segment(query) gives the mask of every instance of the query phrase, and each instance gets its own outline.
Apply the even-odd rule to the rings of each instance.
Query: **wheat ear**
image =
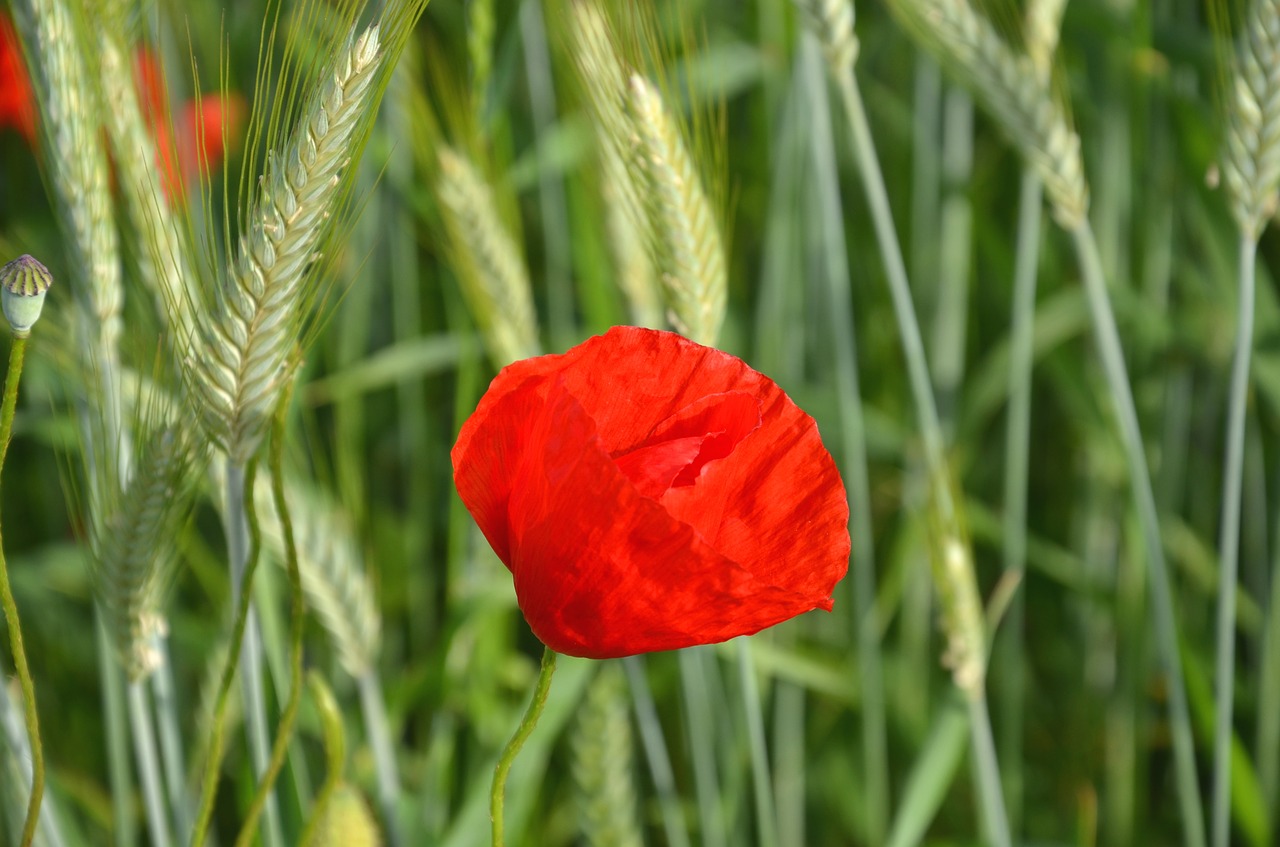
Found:
[[[1048,193],[1056,220],[1067,230],[1075,230],[1085,220],[1088,209],[1088,194],[1078,134],[1070,126],[1064,111],[1030,57],[1016,53],[965,0],[889,0],[889,6],[923,42],[934,49],[955,73],[966,79],[977,98],[982,101],[1027,160],[1034,166]]]
[[[437,185],[437,194],[452,247],[451,254],[465,296],[480,326],[491,356],[500,365],[535,355],[540,351],[528,272],[515,241],[500,220],[490,188],[470,162],[457,152],[443,146],[439,153],[440,170]]]
[[[121,41],[105,29],[99,40],[99,55],[102,69],[101,82],[104,100],[113,106],[102,111],[111,142],[126,208],[133,231],[139,242],[136,252],[140,278],[157,299],[163,312],[167,313],[178,339],[190,339],[194,326],[190,305],[193,298],[190,291],[194,279],[188,246],[164,191],[158,170],[156,148],[143,117],[128,61]]]
[[[859,44],[854,30],[855,10],[851,0],[796,0],[796,5],[822,46],[825,57],[833,72],[837,75],[844,73],[855,63],[859,50]]]
[[[573,41],[573,58],[588,104],[600,146],[607,231],[617,273],[618,284],[629,302],[633,318],[641,325],[658,326],[663,322],[662,309],[653,268],[647,253],[649,222],[633,172],[626,164],[633,159],[635,139],[626,110],[628,75],[615,47],[608,22],[597,5],[585,1],[571,4],[570,30]]]
[[[676,124],[655,87],[645,78],[634,73],[629,79],[628,112],[638,142],[635,159],[644,174],[643,193],[649,211],[654,259],[667,300],[670,322],[679,332],[700,343],[715,344],[725,312],[727,301],[727,277],[723,246],[712,209],[698,176],[696,168]]]
[[[137,440],[129,482],[100,493],[92,504],[90,542],[93,557],[96,592],[116,651],[131,681],[137,681],[149,675],[159,664],[153,640],[166,628],[160,602],[174,556],[174,538],[186,514],[188,499],[183,494],[192,475],[192,448],[182,431],[171,425],[142,425],[135,428]],[[109,485],[115,474],[99,473],[98,477]]]
[[[220,308],[215,318],[204,320],[199,343],[186,362],[192,389],[202,398],[202,418],[213,440],[240,466],[247,462],[259,445],[275,403],[297,366],[296,330],[314,293],[305,286],[316,250],[343,195],[342,171],[348,164],[363,119],[373,108],[379,88],[374,83],[382,55],[377,24],[347,42],[339,51],[322,84],[307,103],[302,120],[282,150],[269,152],[259,200],[249,213],[229,281],[222,287]]]
[[[1231,198],[1232,211],[1242,229],[1254,239],[1258,237],[1266,222],[1276,212],[1278,186],[1280,182],[1280,3],[1275,0],[1257,0],[1251,4],[1240,43],[1232,82],[1231,105],[1224,172],[1226,185]]]
[[[578,716],[578,731],[573,734],[573,774],[579,812],[579,820],[584,843],[592,847],[637,847],[641,845],[635,801],[636,791],[632,778],[633,760],[633,737],[625,686],[620,669],[615,663],[605,662],[588,688]]]

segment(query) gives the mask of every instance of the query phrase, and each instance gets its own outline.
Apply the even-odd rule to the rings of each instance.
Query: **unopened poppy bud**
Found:
[[[41,313],[46,293],[52,283],[52,276],[46,267],[32,256],[24,254],[0,268],[0,304],[15,336],[21,338],[27,337],[33,324],[37,321]]]

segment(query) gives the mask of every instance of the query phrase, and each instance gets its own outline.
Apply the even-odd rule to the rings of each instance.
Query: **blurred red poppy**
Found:
[[[847,499],[839,474],[812,421],[777,385],[735,357],[666,332],[619,326],[564,353],[521,361],[502,369],[462,429],[452,453],[455,483],[463,501],[501,560],[512,570],[518,603],[534,633],[554,651],[591,658],[608,658],[717,642],[758,631],[815,608],[830,610],[832,589],[846,572],[850,546]]]
[[[0,14],[0,129],[11,127],[17,130],[30,142],[34,141],[35,123],[32,94],[16,35],[10,20],[6,15]]]
[[[227,153],[223,139],[238,139],[245,114],[244,99],[238,95],[207,95],[184,104],[176,120],[170,122],[167,92],[162,71],[152,51],[142,46],[134,55],[134,81],[144,119],[150,125],[155,142],[157,163],[165,192],[171,202],[182,202],[185,187],[192,184],[202,171],[211,171],[219,166]],[[35,141],[36,113],[34,95],[10,19],[0,13],[0,128],[13,127],[31,143]]]

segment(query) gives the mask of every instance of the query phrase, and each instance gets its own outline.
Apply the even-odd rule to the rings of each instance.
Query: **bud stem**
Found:
[[[504,823],[503,814],[505,786],[509,772],[516,756],[532,732],[545,706],[558,654],[548,647],[544,651],[533,697],[517,730],[502,752],[495,769],[491,792],[492,847],[504,847]]]
[[[31,745],[32,761],[31,793],[29,797],[27,813],[20,844],[27,847],[33,843],[44,788],[44,763],[34,688],[24,648],[18,612],[9,581],[2,540],[0,540],[0,599],[8,627],[10,641],[23,698],[25,723]],[[11,348],[2,406],[0,406],[0,469],[3,465],[11,436],[19,383],[25,357],[27,337],[15,335]]]

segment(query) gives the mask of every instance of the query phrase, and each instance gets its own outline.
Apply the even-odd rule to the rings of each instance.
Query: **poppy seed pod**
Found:
[[[452,453],[455,483],[462,499],[502,562],[512,571],[518,603],[534,634],[554,651],[582,657],[607,658],[714,643],[755,632],[816,608],[831,609],[833,587],[846,573],[850,548],[847,498],[835,464],[822,443],[815,423],[774,383],[735,357],[667,332],[619,326],[562,354],[526,359],[502,369],[461,431]]]
[[[0,268],[0,304],[15,337],[24,338],[28,336],[31,328],[40,316],[47,291],[52,284],[52,276],[46,267],[32,256],[24,254]]]

